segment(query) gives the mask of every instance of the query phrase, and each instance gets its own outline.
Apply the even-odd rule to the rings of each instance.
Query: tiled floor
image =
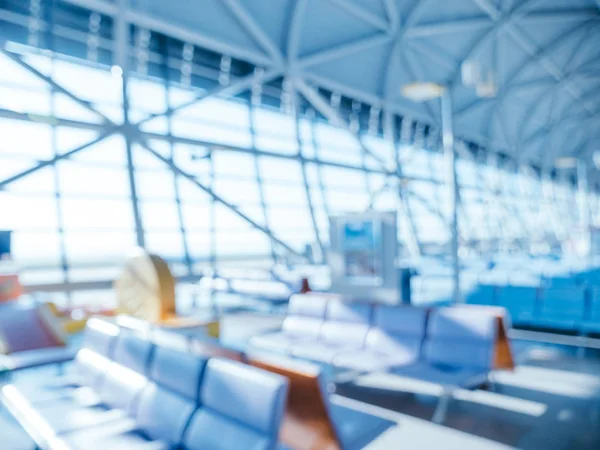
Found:
[[[600,359],[591,355],[583,359],[564,349],[515,342],[519,367],[513,372],[499,372],[494,374],[495,391],[460,391],[450,405],[444,426],[487,439],[481,442],[498,443],[526,450],[600,450]],[[389,383],[382,389],[382,380],[373,375],[358,379],[352,384],[338,386],[338,394],[373,404],[421,419],[430,420],[437,401],[436,392],[423,390],[417,395],[395,381],[391,389]],[[225,343],[237,347],[242,347],[248,337],[266,330],[276,328],[281,324],[281,318],[244,313],[226,317],[222,322],[222,337]],[[35,448],[24,431],[0,407],[0,450],[29,450]],[[423,429],[423,423],[419,422],[419,430]],[[476,447],[485,450],[485,444]],[[441,441],[439,449],[445,448]]]

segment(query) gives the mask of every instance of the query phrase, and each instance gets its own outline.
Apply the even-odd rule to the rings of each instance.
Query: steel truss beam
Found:
[[[511,80],[515,79],[532,64],[536,63],[539,59],[552,52],[555,48],[558,45],[573,34],[578,32],[582,29],[575,27],[567,30],[567,31],[556,38],[547,46],[539,52],[536,52],[531,59],[527,59],[514,71],[510,80],[504,80],[507,82],[499,88],[500,90],[493,101],[500,103],[517,85],[511,84]],[[478,99],[455,113],[455,118],[459,119],[472,110],[480,105],[483,100]],[[466,60],[470,59],[470,55],[465,59]]]
[[[579,31],[581,27],[575,27],[560,36],[541,50],[541,53],[533,41],[514,25],[517,19],[521,19],[529,14],[529,11],[541,0],[531,0],[527,3],[521,5],[517,11],[506,18],[503,15],[490,0],[471,0],[483,10],[497,23],[502,26],[518,45],[526,52],[532,56],[532,60],[526,60],[524,66],[517,71],[518,74],[532,63],[537,63],[545,70],[549,73],[559,82],[563,80],[565,76],[564,72],[550,59],[546,55],[556,47],[561,44],[564,39],[573,33]],[[510,79],[509,82],[504,84],[501,88],[502,91],[495,101],[491,117],[495,116],[499,105],[509,89],[510,85]],[[577,100],[581,100],[581,93],[571,85],[566,85],[566,91]],[[593,109],[584,99],[581,104],[587,111],[591,113]]]
[[[383,94],[383,100],[384,106],[389,107],[393,102],[397,94],[393,93],[395,88],[393,84],[395,77],[393,76],[395,59],[402,48],[408,31],[413,27],[425,10],[427,6],[433,0],[422,0],[415,4],[409,13],[404,23],[399,25],[393,38],[394,42],[390,50],[384,74],[381,81],[382,84],[380,90]]]
[[[499,16],[496,12],[492,12],[492,8],[487,2],[477,1],[480,6],[492,14],[485,17],[478,17],[466,18],[457,20],[432,23],[414,26],[408,31],[407,36],[411,38],[433,37],[445,34],[458,33],[465,33],[493,26],[495,20],[498,20]],[[600,19],[595,9],[585,8],[581,9],[558,11],[546,11],[532,12],[519,18],[519,22],[523,23],[540,22],[548,22],[581,21],[592,19]]]
[[[5,179],[0,182],[0,189],[3,189],[15,182],[44,168],[55,164],[59,161],[66,159],[91,147],[115,133],[119,129],[115,127],[107,130],[97,138],[89,142],[64,153],[60,154],[49,160],[39,162],[38,164],[31,168]]]
[[[366,9],[351,1],[343,0],[328,0],[328,1],[358,18],[362,20],[370,25],[383,31],[389,31],[390,25],[383,18],[367,9]]]
[[[349,125],[329,104],[323,97],[323,96],[314,89],[306,84],[302,79],[294,79],[293,83],[295,87],[302,95],[309,102],[320,112],[334,124],[344,129],[353,135],[357,140],[362,150],[379,164],[383,170],[388,170],[387,163],[377,155],[372,152],[364,143],[359,135],[351,131]]]
[[[225,206],[250,225],[263,233],[276,243],[291,253],[303,259],[307,258],[302,254],[297,251],[271,233],[268,229],[261,225],[245,214],[233,204],[229,202],[217,194],[210,188],[199,182],[195,176],[185,171],[167,158],[163,156],[158,152],[151,148],[142,136],[138,135],[138,142],[148,152],[168,166],[171,170],[189,181],[216,201]]]
[[[577,114],[560,117],[555,121],[539,129],[528,138],[523,144],[524,148],[530,144],[544,137],[549,133],[548,139],[553,139],[555,134],[557,133],[559,129],[558,125],[564,126],[571,123],[576,123],[579,125],[591,123],[600,119],[600,111],[597,111],[595,114],[591,115],[584,113]]]
[[[396,125],[392,114],[387,111],[384,111],[383,121],[384,135],[391,144],[396,165],[396,172],[400,177],[398,180],[398,191],[400,211],[404,216],[407,222],[409,235],[409,251],[416,256],[421,256],[423,252],[412,212],[411,206],[404,191],[404,187],[402,183],[404,179],[403,169],[399,155],[399,146],[396,140]]]
[[[397,6],[396,0],[384,0],[384,6],[386,13],[390,26],[390,32],[394,32],[398,29],[400,19]]]
[[[300,121],[299,116],[299,96],[295,89],[292,86],[292,111],[295,127],[295,131],[298,148],[298,157],[302,172],[303,184],[308,207],[314,232],[317,243],[321,252],[322,258],[324,258],[326,254],[326,250],[320,235],[315,213],[310,187],[309,185],[306,164],[303,153],[303,145],[301,137]],[[314,258],[311,262],[315,263]],[[366,173],[364,177],[368,177]]]
[[[291,16],[289,20],[289,30],[287,38],[287,47],[286,45],[288,63],[291,67],[295,66],[298,55],[300,43],[300,39],[302,30],[302,25],[308,0],[296,0],[292,10]]]
[[[297,155],[285,154],[251,148],[238,147],[230,145],[175,136],[168,137],[163,134],[154,133],[141,131],[140,133],[145,137],[149,139],[164,140],[164,141],[171,140],[176,143],[178,143],[195,146],[212,148],[212,151],[218,151],[223,150],[269,157],[280,159],[292,160],[296,161],[300,159]],[[382,174],[389,174],[390,172],[385,170],[381,170],[330,161],[325,161],[315,157],[303,157],[305,162],[326,166],[354,170],[367,173]],[[423,178],[417,177],[412,179],[424,181]]]
[[[449,57],[447,53],[442,51],[431,43],[426,43],[421,40],[412,40],[408,43],[410,46],[410,48],[418,50],[421,53],[425,55],[434,62],[445,69],[450,71],[454,70],[458,62]]]
[[[284,60],[281,51],[277,46],[258,24],[254,18],[238,0],[221,0],[236,18],[242,26],[252,37],[269,55],[279,68],[284,65]]]
[[[62,126],[79,129],[85,129],[97,131],[102,131],[107,129],[106,125],[83,122],[67,119],[59,118],[33,113],[24,113],[12,111],[13,110],[0,109],[0,117],[22,121],[36,123],[40,123],[58,126]]]
[[[218,52],[232,56],[259,66],[269,66],[273,65],[273,61],[270,57],[251,48],[245,48],[218,40],[212,37],[195,30],[180,25],[176,25],[153,17],[136,10],[127,9],[125,13],[127,22],[131,23],[143,28],[165,34],[174,38]],[[119,13],[119,8],[113,3],[109,3],[102,0],[63,0],[69,3],[107,15],[115,19]]]
[[[271,69],[265,71],[261,76],[257,76],[253,73],[240,78],[227,85],[220,85],[199,94],[194,99],[160,113],[154,113],[150,115],[136,124],[138,127],[147,122],[155,118],[173,114],[176,112],[194,105],[209,97],[220,96],[234,96],[251,88],[254,83],[266,83],[282,75],[281,71],[277,69]]]
[[[90,101],[83,100],[64,87],[57,83],[50,77],[45,75],[26,62],[18,55],[8,51],[0,47],[0,52],[35,76],[48,84],[56,91],[64,95],[86,109],[102,118],[106,124],[115,125],[110,119],[96,109]]]
[[[410,52],[411,51],[406,51],[399,57],[403,57],[405,63],[404,65],[406,70],[410,76],[412,80],[420,80],[427,79],[420,67],[414,60]],[[437,120],[437,116],[434,110],[431,102],[428,101],[423,103],[424,106],[428,113],[431,118],[432,124],[439,128],[442,124]]]
[[[130,6],[130,0],[117,0],[118,13],[115,18],[114,27],[114,32],[115,36],[114,41],[114,61],[122,70],[121,82],[122,96],[123,125],[122,129],[125,145],[127,164],[126,163],[127,170],[132,210],[134,219],[136,236],[136,242],[139,247],[145,248],[145,238],[144,229],[137,192],[137,186],[135,172],[133,149],[133,136],[135,129],[130,120],[129,83],[130,66],[129,57],[129,38],[130,34],[129,25],[126,12]]]
[[[493,26],[493,23],[489,17],[477,17],[473,18],[467,18],[449,22],[431,23],[411,27],[407,32],[406,37],[413,39],[427,37],[433,37],[445,34],[460,33],[466,33]]]
[[[296,79],[293,84],[298,90],[313,107],[323,114],[330,122],[344,129],[354,137],[361,148],[363,154],[372,158],[379,164],[383,171],[388,172],[388,176],[394,175],[399,180],[403,179],[401,170],[399,164],[396,164],[395,171],[390,173],[386,162],[376,155],[365,145],[360,136],[351,130],[348,123],[342,118],[316,90],[307,85],[304,81]],[[411,221],[413,229],[409,230],[417,244],[417,247],[414,251],[418,256],[421,252],[420,243],[413,224]],[[400,202],[404,205],[407,212],[410,216],[410,209],[406,207],[408,204],[403,194],[403,189],[399,188]],[[391,125],[391,117],[388,117],[386,121],[388,130],[388,135],[392,134],[389,129]]]
[[[302,56],[298,61],[298,68],[302,69],[341,58],[348,55],[351,55],[360,51],[379,46],[384,45],[391,41],[392,36],[388,34],[379,33],[374,35],[352,41],[314,52],[310,54]]]

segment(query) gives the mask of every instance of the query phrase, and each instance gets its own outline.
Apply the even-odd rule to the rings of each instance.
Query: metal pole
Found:
[[[145,248],[145,238],[138,198],[137,191],[133,153],[133,136],[134,130],[129,117],[130,108],[128,87],[129,77],[129,24],[126,18],[126,11],[128,10],[129,0],[118,0],[119,13],[114,25],[115,41],[115,46],[114,48],[116,65],[121,68],[121,73],[123,120],[123,124],[122,128],[126,145],[127,167],[131,198],[135,225],[136,241],[139,247]]]
[[[578,159],[577,164],[578,195],[579,217],[581,227],[584,231],[589,227],[590,221],[590,212],[588,200],[588,194],[587,163],[582,159]]]
[[[460,268],[458,250],[458,187],[456,171],[456,153],[454,147],[454,138],[452,126],[452,109],[451,98],[449,90],[445,89],[441,99],[441,112],[443,135],[443,145],[448,173],[448,186],[450,190],[450,194],[451,212],[449,221],[451,229],[451,249],[453,280],[453,298],[454,302],[461,302],[460,287]]]

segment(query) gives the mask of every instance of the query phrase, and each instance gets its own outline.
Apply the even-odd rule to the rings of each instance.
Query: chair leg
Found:
[[[443,393],[438,402],[437,406],[435,410],[432,418],[432,422],[438,424],[442,424],[445,420],[449,404],[452,399],[453,395],[453,389],[445,389]]]

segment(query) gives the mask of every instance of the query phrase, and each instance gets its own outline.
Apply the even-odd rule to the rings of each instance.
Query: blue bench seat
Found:
[[[260,349],[280,353],[287,353],[292,346],[299,343],[311,342],[316,341],[318,337],[325,319],[325,315],[327,304],[329,297],[325,295],[313,294],[308,294],[304,295],[295,295],[291,297],[288,307],[288,313],[283,323],[280,331],[253,337],[250,343],[253,346]]]
[[[489,373],[492,368],[497,330],[497,321],[494,316],[478,310],[465,308],[441,308],[431,312],[423,353],[422,359],[416,363],[396,368],[391,371],[398,375],[444,385],[470,388],[478,386],[485,382]]]
[[[80,450],[160,449],[197,450],[201,449],[230,450],[245,448],[271,450],[275,448],[286,399],[288,382],[284,377],[234,361],[202,357],[155,345],[139,336],[122,330],[115,343],[111,361],[99,366],[103,372],[93,377],[94,385],[77,388],[71,395],[35,404],[13,384],[2,387],[2,400],[41,449]],[[93,352],[93,345],[84,349],[90,362]],[[83,388],[88,395],[81,395]]]
[[[600,287],[593,287],[590,292],[589,305],[589,309],[588,314],[581,325],[582,332],[585,334],[600,334]]]
[[[584,319],[586,306],[586,295],[584,287],[560,288],[550,287],[542,290],[540,310],[532,324],[539,327],[569,331],[578,331]]]
[[[465,294],[465,302],[468,304],[485,305],[492,306],[496,305],[497,300],[496,297],[497,286],[493,285],[479,284],[475,286]]]
[[[331,363],[336,355],[342,352],[363,349],[370,326],[372,307],[368,304],[345,302],[340,299],[333,299],[328,302],[326,313],[326,319],[321,328],[317,340],[310,342],[302,342],[292,345],[289,351],[291,355],[306,359],[320,362]]]
[[[497,295],[498,300],[497,302],[498,306],[504,307],[509,314],[511,321],[514,325],[529,325],[534,320],[537,304],[538,294],[539,288],[532,286],[516,286],[509,285],[499,288]]]
[[[406,365],[418,359],[425,333],[427,310],[422,308],[377,306],[374,311],[373,318],[373,325],[368,332],[364,349],[340,353],[333,358],[333,365],[361,371],[369,371],[384,370],[397,365]]]

